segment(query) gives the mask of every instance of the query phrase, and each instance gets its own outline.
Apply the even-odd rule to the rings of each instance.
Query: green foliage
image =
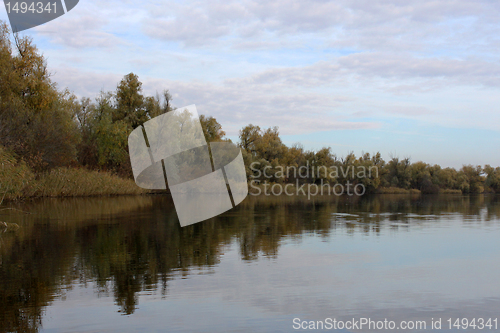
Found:
[[[261,130],[259,126],[255,126],[251,124],[242,129],[239,133],[240,143],[238,145],[249,153],[254,154],[256,153],[256,145],[258,141],[261,137]]]
[[[163,97],[155,96],[142,96],[142,84],[136,74],[131,73],[124,76],[114,92],[103,92],[93,101],[88,98],[84,98],[78,102],[78,106],[75,113],[75,117],[79,126],[82,141],[78,148],[78,159],[81,164],[92,169],[113,171],[122,176],[132,177],[128,148],[128,135],[134,129],[150,119],[174,109],[171,106],[171,96],[168,90],[163,91]],[[220,134],[224,135],[219,126]]]
[[[283,158],[286,151],[286,147],[282,142],[279,136],[279,132],[278,127],[272,127],[274,128],[269,128],[260,136],[258,141],[256,142],[255,149],[257,155],[271,162],[275,160],[278,161]]]
[[[113,122],[123,121],[134,129],[145,122],[149,119],[148,115],[146,111],[144,96],[141,94],[142,90],[142,84],[139,80],[138,76],[132,73],[128,73],[121,81],[118,85],[115,95],[116,101],[116,108],[113,110],[112,117]]]
[[[239,131],[240,140],[238,144],[243,150],[243,154],[248,180],[257,180],[261,182],[312,183],[319,185],[340,183],[345,185],[348,181],[351,185],[362,184],[368,193],[482,193],[487,190],[500,193],[500,167],[494,168],[488,165],[484,169],[479,166],[464,165],[459,171],[452,168],[442,168],[438,165],[432,165],[419,161],[411,164],[410,158],[401,159],[395,156],[385,163],[379,152],[373,155],[366,153],[357,158],[352,152],[339,160],[329,146],[316,151],[308,151],[298,144],[288,147],[282,142],[276,127],[263,130],[258,126],[250,124]],[[300,176],[286,170],[298,170],[303,170]]]
[[[10,31],[4,23],[0,23],[0,124],[0,144],[9,149],[24,160],[32,168],[37,172],[58,166],[69,165],[76,159],[76,145],[79,140],[79,134],[73,118],[76,105],[74,96],[66,91],[58,91],[55,85],[50,79],[45,60],[33,44],[31,38],[14,36],[12,42]],[[13,52],[13,44],[17,52]]]
[[[219,124],[214,117],[210,116],[208,117],[204,115],[200,115],[199,120],[200,118],[201,125],[207,142],[214,142],[223,141],[225,134],[220,123]]]
[[[432,167],[426,163],[420,161],[411,165],[410,170],[410,187],[422,191],[422,193],[438,193],[440,189],[438,183],[439,185],[439,179],[437,176],[440,170],[439,166]]]
[[[409,189],[411,185],[410,181],[411,177],[410,159],[406,158],[402,160],[394,156],[386,165],[386,176],[384,186],[388,186],[397,187],[405,189]]]
[[[484,183],[485,179],[482,175],[482,170],[481,166],[464,165],[460,171],[459,175],[461,190],[466,193],[484,193]]]
[[[365,170],[367,174],[363,175],[358,172],[356,180],[356,184],[357,183],[363,184],[365,188],[368,193],[373,193],[380,186],[381,180],[381,176],[380,174],[383,169],[385,163],[381,157],[381,153],[377,153],[371,157],[369,153],[365,153],[364,155],[357,160],[354,164],[357,170]]]
[[[128,136],[131,131],[150,119],[173,110],[172,97],[168,90],[154,96],[145,96],[138,76],[133,73],[126,74],[113,92],[101,92],[94,101],[86,97],[79,100],[67,90],[58,90],[55,83],[51,81],[45,60],[30,38],[12,35],[7,25],[0,22],[0,163],[0,192],[8,198],[38,195],[59,195],[82,194],[124,192],[120,189],[100,190],[87,185],[80,188],[81,182],[74,180],[75,187],[57,186],[52,192],[43,179],[57,182],[58,178],[67,179],[70,185],[72,177],[95,177],[102,185],[107,174],[88,174],[78,169],[72,171],[66,167],[83,167],[98,171],[106,171],[125,177],[132,177],[128,148]],[[358,157],[352,152],[343,158],[337,158],[329,146],[316,151],[306,150],[299,144],[286,146],[280,137],[278,126],[265,129],[250,123],[239,131],[239,144],[242,149],[248,180],[260,175],[258,180],[273,182],[328,184],[362,184],[367,192],[393,191],[432,193],[444,192],[479,193],[486,191],[500,192],[500,168],[465,165],[459,170],[430,165],[420,161],[412,164],[409,158],[400,159],[396,156],[385,162],[379,153],[372,155],[366,153]],[[207,142],[227,141],[221,125],[214,117],[201,115],[200,120]],[[193,166],[197,160],[188,160]]]
[[[486,174],[485,186],[486,186],[494,190],[495,192],[500,193],[500,167],[494,168],[489,165],[485,165],[484,171]]]

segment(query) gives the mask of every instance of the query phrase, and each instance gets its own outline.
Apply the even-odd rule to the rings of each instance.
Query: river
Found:
[[[390,320],[398,324],[425,321],[427,326],[418,332],[433,331],[431,326],[440,319],[445,329],[450,318],[500,318],[500,196],[484,195],[473,196],[447,195],[435,196],[377,195],[358,198],[339,197],[249,197],[236,208],[208,221],[181,228],[171,198],[167,196],[145,196],[57,199],[45,199],[4,204],[0,211],[0,220],[8,223],[8,228],[0,227],[0,332],[291,332],[329,318],[346,323],[364,318],[374,321]],[[358,331],[369,332],[376,330],[365,328]]]

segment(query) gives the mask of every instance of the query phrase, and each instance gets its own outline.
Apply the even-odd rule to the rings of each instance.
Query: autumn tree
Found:
[[[107,170],[116,172],[120,175],[130,177],[132,174],[128,150],[128,136],[133,130],[147,121],[173,109],[171,103],[172,97],[168,90],[164,90],[162,95],[144,96],[142,92],[142,83],[134,73],[129,73],[120,81],[115,92],[106,92],[102,91],[94,101],[84,97],[79,103],[75,117],[79,126],[83,141],[78,147],[79,162],[90,168]],[[219,128],[219,134],[223,136],[224,132]],[[209,123],[214,124],[215,118]]]
[[[256,151],[256,145],[258,141],[262,135],[260,127],[255,125],[249,124],[239,131],[239,137],[240,139],[239,146],[245,150],[249,153],[254,154]]]
[[[79,134],[73,118],[77,105],[75,96],[67,91],[58,91],[55,84],[51,81],[45,60],[30,38],[14,35],[11,39],[11,33],[6,24],[0,23],[0,97],[0,144],[11,150],[25,160],[34,170],[41,170],[71,163],[76,160],[76,145],[79,140]]]
[[[223,140],[226,133],[222,130],[221,124],[213,117],[211,116],[200,115],[199,119],[207,142],[217,142]]]
[[[129,125],[134,129],[148,120],[148,114],[147,114],[144,102],[144,97],[142,94],[142,82],[140,82],[138,76],[133,73],[126,74],[118,85],[115,95],[116,101],[116,107],[112,115],[112,121],[115,122],[123,121]]]
[[[405,189],[411,188],[411,182],[410,184],[411,176],[411,167],[410,158],[405,158],[401,160],[397,157],[393,157],[386,165],[386,173],[384,179],[384,186],[388,186],[399,187]]]
[[[482,175],[483,171],[481,166],[464,165],[459,172],[459,176],[461,176],[461,190],[466,193],[484,193],[484,183],[485,179]]]
[[[484,166],[484,171],[486,175],[485,186],[486,186],[492,189],[497,193],[500,193],[500,167],[498,167],[494,168],[489,165]]]

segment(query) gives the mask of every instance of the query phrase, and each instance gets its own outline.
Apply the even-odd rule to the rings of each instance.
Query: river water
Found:
[[[0,332],[292,332],[301,327],[311,328],[328,322],[327,317],[345,323],[365,318],[375,323],[386,319],[398,325],[426,321],[426,328],[407,331],[434,332],[431,326],[441,320],[443,330],[448,327],[448,319],[464,318],[468,321],[492,318],[491,326],[480,331],[498,332],[494,319],[500,318],[500,196],[435,196],[379,195],[358,198],[316,197],[311,199],[295,197],[249,197],[236,208],[208,221],[181,228],[171,198],[167,196],[144,196],[64,199],[48,199],[4,204],[0,209],[0,221],[7,222],[8,228],[0,227]],[[477,332],[471,328],[455,327],[449,332]],[[365,326],[360,332],[383,332]]]

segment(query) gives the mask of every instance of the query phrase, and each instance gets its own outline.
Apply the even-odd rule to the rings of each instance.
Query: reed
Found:
[[[395,187],[380,187],[376,189],[376,193],[381,194],[420,194],[421,192],[420,190],[416,189],[406,189]]]
[[[121,195],[134,195],[146,193],[147,191],[137,186],[133,180],[121,178],[107,172],[91,171],[86,169],[58,168],[40,176],[35,185],[27,195],[31,197],[63,197],[86,196]]]
[[[91,171],[83,168],[60,168],[54,169],[48,172],[35,175],[25,163],[16,159],[14,155],[0,147],[0,203],[4,200],[13,200],[21,198],[38,197],[65,197],[88,196],[121,195],[135,195],[147,193],[147,191],[138,187],[133,180],[121,178],[108,172]]]
[[[457,189],[442,189],[438,192],[441,194],[457,194],[461,195],[462,193],[462,191]]]

